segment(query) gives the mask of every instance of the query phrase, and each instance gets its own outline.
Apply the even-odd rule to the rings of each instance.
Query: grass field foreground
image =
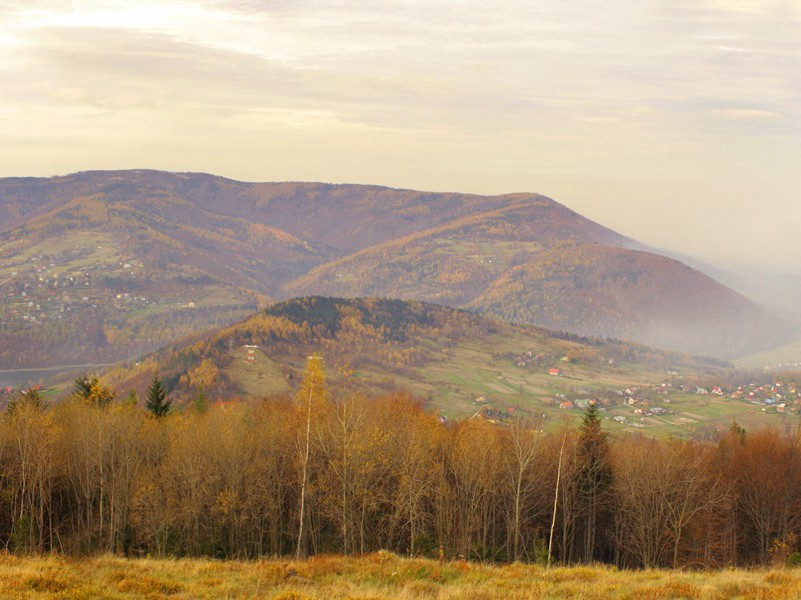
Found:
[[[279,600],[334,599],[448,599],[467,598],[480,600],[546,598],[620,598],[643,599],[681,598],[801,598],[801,570],[726,570],[707,572],[657,571],[621,571],[608,567],[557,567],[549,569],[534,565],[515,564],[500,566],[401,558],[390,553],[380,552],[358,558],[319,556],[305,561],[271,560],[245,562],[196,559],[128,559],[110,556],[79,559],[52,556],[27,558],[5,554],[0,557],[0,597],[7,598],[263,598]]]

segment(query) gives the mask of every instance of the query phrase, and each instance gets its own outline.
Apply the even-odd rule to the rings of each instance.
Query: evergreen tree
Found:
[[[115,393],[111,388],[102,384],[96,376],[86,376],[74,380],[74,395],[90,403],[101,407],[106,406],[114,399]]]
[[[608,459],[608,434],[602,430],[600,414],[596,403],[590,403],[584,414],[580,428],[577,451],[578,469],[578,484],[577,488],[581,512],[584,516],[582,547],[580,552],[585,562],[591,562],[598,559],[599,523],[604,521],[598,517],[606,510],[606,503],[612,481],[612,471]]]
[[[155,417],[159,418],[165,416],[169,411],[171,407],[171,400],[167,400],[167,393],[164,385],[157,375],[155,375],[148,389],[147,394],[146,407]]]
[[[125,401],[126,404],[134,407],[138,405],[139,399],[137,394],[135,390],[131,389],[128,394]]]
[[[202,414],[208,411],[208,402],[206,394],[203,388],[200,386],[192,403],[192,408],[197,414]]]
[[[91,393],[91,389],[93,381],[87,374],[74,380],[74,394],[83,398],[87,400]],[[94,379],[96,382],[96,377]]]

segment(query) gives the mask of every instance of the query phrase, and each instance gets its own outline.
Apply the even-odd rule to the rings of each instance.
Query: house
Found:
[[[554,376],[560,376],[561,374],[561,370],[557,368],[551,368],[550,370],[549,368],[548,374]]]
[[[571,401],[564,401],[559,404],[559,408],[562,409],[572,409],[574,405]]]

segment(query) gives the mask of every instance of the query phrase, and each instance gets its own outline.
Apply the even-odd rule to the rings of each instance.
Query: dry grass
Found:
[[[801,570],[727,570],[711,572],[650,571],[619,571],[609,567],[543,568],[531,565],[486,566],[461,562],[439,563],[435,561],[400,558],[390,553],[382,552],[358,558],[323,556],[300,562],[273,560],[247,562],[192,559],[127,559],[109,556],[81,559],[57,557],[25,558],[0,555],[0,598],[169,598],[173,599],[216,598],[264,598],[278,600],[337,599],[368,600],[389,598],[407,600],[428,599],[453,600],[467,598],[476,600],[550,598],[626,598],[634,600],[678,598],[745,598],[764,599],[801,597]]]

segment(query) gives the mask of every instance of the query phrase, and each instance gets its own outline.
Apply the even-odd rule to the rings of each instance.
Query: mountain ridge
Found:
[[[627,338],[669,348],[726,357],[785,341],[785,324],[740,295],[689,267],[685,271],[635,240],[619,234],[540,194],[520,193],[493,196],[415,191],[385,187],[305,182],[244,183],[215,175],[136,170],[84,172],[52,178],[0,178],[0,290],[7,303],[0,322],[11,323],[17,342],[32,338],[30,319],[50,328],[54,317],[72,323],[75,319],[61,302],[62,312],[29,311],[22,301],[21,292],[32,292],[37,307],[60,296],[60,282],[50,282],[49,296],[37,292],[50,276],[81,278],[88,271],[104,274],[87,285],[96,292],[89,302],[102,308],[99,318],[104,330],[97,338],[96,354],[114,332],[145,327],[140,323],[127,327],[141,313],[108,311],[108,299],[142,290],[150,309],[168,319],[174,307],[190,303],[209,310],[221,324],[240,309],[300,295],[382,296],[439,302],[501,317],[585,334]],[[152,334],[132,344],[109,349],[115,359],[154,347]],[[647,297],[681,306],[667,320],[651,313]],[[65,260],[49,251],[54,246],[84,258]],[[0,339],[0,365],[9,365],[9,355]],[[188,319],[187,327],[209,325],[201,319]],[[618,288],[628,279],[625,296]],[[698,334],[698,323],[711,323]],[[29,287],[21,287],[23,272]],[[9,308],[12,294],[17,308]]]

